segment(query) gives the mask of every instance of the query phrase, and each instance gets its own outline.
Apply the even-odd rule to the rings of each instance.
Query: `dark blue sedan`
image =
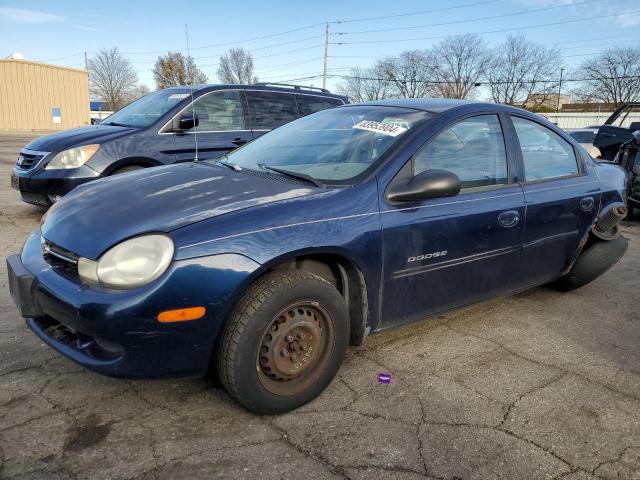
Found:
[[[139,171],[82,185],[56,203],[26,242],[21,254],[7,258],[11,293],[31,329],[46,343],[78,363],[103,374],[126,377],[196,376],[215,371],[232,396],[253,412],[276,413],[298,407],[314,398],[329,384],[339,368],[348,344],[361,345],[369,334],[486,299],[549,283],[562,290],[577,288],[602,274],[624,254],[627,244],[617,225],[625,214],[625,173],[617,166],[595,161],[568,135],[536,114],[501,105],[449,100],[395,100],[346,106],[323,111],[282,126],[217,161],[203,161]]]

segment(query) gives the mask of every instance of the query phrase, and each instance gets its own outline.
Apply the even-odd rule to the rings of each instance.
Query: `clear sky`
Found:
[[[330,22],[329,74],[346,74],[351,66],[368,66],[380,57],[399,53],[403,50],[429,47],[448,35],[471,32],[480,33],[490,46],[500,43],[509,34],[520,32],[538,43],[562,47],[566,66],[570,69],[592,54],[613,45],[640,46],[640,2],[632,0],[409,0],[400,3],[383,0],[351,1],[344,0],[302,1],[182,2],[118,0],[95,2],[0,0],[0,58],[19,51],[28,59],[82,68],[84,64],[84,51],[90,56],[102,47],[118,47],[133,64],[142,83],[154,88],[152,69],[158,54],[171,50],[186,50],[185,24],[188,24],[191,54],[212,83],[217,82],[216,67],[219,56],[234,47],[242,47],[253,52],[257,76],[264,81],[283,81],[319,75],[322,71],[325,22]],[[321,85],[321,79],[316,78],[296,82],[316,86]],[[331,79],[328,86],[334,88],[339,79]]]

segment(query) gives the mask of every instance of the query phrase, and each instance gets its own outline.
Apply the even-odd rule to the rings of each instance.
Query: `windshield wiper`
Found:
[[[274,171],[274,172],[297,179],[306,181],[320,188],[324,188],[327,186],[315,178],[309,175],[303,173],[290,171],[289,170],[281,169],[276,167],[270,166],[261,163],[257,165],[266,170]]]
[[[242,167],[236,164],[233,164],[229,162],[222,160],[217,160],[216,164],[217,163],[231,169],[235,171],[242,171]],[[225,159],[229,157],[225,154],[220,157],[220,158]]]
[[[132,127],[134,126],[126,124],[115,122],[110,122],[102,123],[102,122],[99,124],[104,125],[116,126],[125,127]]]

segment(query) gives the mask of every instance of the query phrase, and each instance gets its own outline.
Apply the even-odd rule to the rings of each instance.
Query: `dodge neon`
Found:
[[[25,243],[21,253],[7,258],[10,292],[28,326],[47,344],[90,370],[116,377],[195,376],[215,372],[232,397],[251,411],[272,414],[288,411],[313,399],[333,380],[349,345],[361,345],[369,334],[415,321],[482,300],[547,284],[564,291],[577,288],[598,277],[621,258],[628,246],[617,225],[625,215],[625,172],[616,165],[596,161],[570,136],[541,117],[516,108],[480,102],[412,99],[370,102],[322,111],[286,124],[219,159],[142,170],[81,185],[56,203]]]

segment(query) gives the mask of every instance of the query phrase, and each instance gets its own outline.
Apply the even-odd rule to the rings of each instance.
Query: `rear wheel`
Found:
[[[217,354],[217,367],[220,380],[231,395],[248,409],[256,413],[277,414],[299,407],[316,397],[333,379],[345,355],[349,336],[349,323],[346,305],[340,293],[326,280],[309,272],[294,270],[273,272],[260,279],[249,288],[235,308],[223,330]]]

